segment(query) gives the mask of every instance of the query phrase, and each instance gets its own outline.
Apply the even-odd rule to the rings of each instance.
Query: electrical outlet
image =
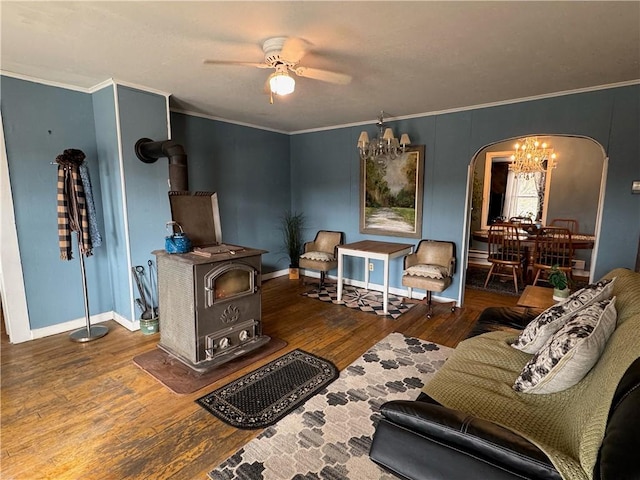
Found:
[[[374,265],[371,261],[369,264],[369,271],[373,271],[374,269]]]

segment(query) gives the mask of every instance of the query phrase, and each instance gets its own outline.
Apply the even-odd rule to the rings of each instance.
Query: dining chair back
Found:
[[[560,218],[555,218],[551,221],[549,226],[553,226],[557,227],[566,228],[570,230],[572,234],[579,233],[579,225],[578,221],[574,219]]]
[[[493,276],[513,278],[516,293],[519,293],[518,284],[518,279],[523,282],[523,268],[526,258],[525,252],[521,245],[521,240],[517,225],[512,223],[498,223],[490,226],[488,237],[488,260],[491,264],[484,286],[486,287]]]
[[[541,278],[541,273],[548,273],[554,265],[559,269],[565,272],[569,278],[571,278],[572,264],[574,253],[571,231],[567,228],[557,227],[543,227],[539,231],[536,237],[534,248],[532,266],[535,275],[533,285],[536,285]]]

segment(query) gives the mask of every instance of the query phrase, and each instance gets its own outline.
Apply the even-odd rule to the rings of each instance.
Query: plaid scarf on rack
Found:
[[[58,234],[61,260],[72,260],[72,245],[71,232],[77,232],[79,236],[79,242],[80,254],[87,256],[92,255],[92,247],[86,202],[84,190],[78,167],[78,162],[67,162],[62,155],[56,158],[58,165],[57,200]],[[83,153],[79,163],[85,158]],[[66,155],[70,150],[65,150]]]

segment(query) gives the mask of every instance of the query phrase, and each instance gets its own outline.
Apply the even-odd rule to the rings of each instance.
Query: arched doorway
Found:
[[[505,197],[512,194],[505,189],[509,173],[508,164],[516,143],[524,137],[506,139],[486,146],[479,150],[470,161],[467,200],[468,213],[464,238],[464,265],[486,265],[486,244],[474,237],[474,233],[486,229],[491,222],[504,219],[514,213],[522,213],[531,216],[533,221],[543,225],[548,224],[555,218],[573,218],[578,221],[580,233],[595,235],[595,246],[591,249],[578,250],[576,254],[576,270],[591,281],[593,276],[600,226],[608,158],[602,145],[589,137],[563,135],[531,134],[540,140],[548,143],[557,155],[555,167],[549,169],[547,176],[541,179],[539,191],[539,209],[529,208],[525,213],[509,209]],[[470,281],[465,271],[465,290]]]

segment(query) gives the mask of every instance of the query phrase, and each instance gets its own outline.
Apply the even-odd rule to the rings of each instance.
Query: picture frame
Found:
[[[393,158],[382,156],[371,159],[361,160],[360,171],[360,233],[411,238],[422,238],[422,216],[425,145],[414,145],[406,148],[406,151]]]

